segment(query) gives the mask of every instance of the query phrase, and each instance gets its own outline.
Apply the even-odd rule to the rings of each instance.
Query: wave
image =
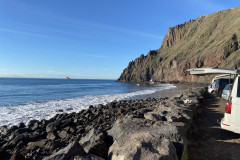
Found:
[[[49,119],[56,115],[58,110],[63,110],[63,113],[79,112],[80,110],[88,108],[91,105],[106,104],[110,102],[115,101],[130,99],[134,97],[135,99],[137,96],[151,94],[161,90],[165,90],[173,88],[175,88],[175,86],[169,84],[165,84],[160,87],[155,87],[155,88],[138,91],[129,93],[118,94],[98,95],[91,95],[80,97],[67,99],[57,100],[53,100],[45,102],[38,102],[23,104],[12,106],[1,106],[0,109],[0,125],[7,125],[8,127],[13,125],[17,125],[22,122],[26,124],[27,123],[31,120],[36,119],[36,120]]]

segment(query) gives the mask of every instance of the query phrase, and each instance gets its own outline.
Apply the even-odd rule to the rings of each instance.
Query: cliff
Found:
[[[240,36],[240,7],[217,12],[209,15],[203,16],[180,25],[168,29],[168,31],[164,39],[163,39],[161,47],[157,50],[151,50],[145,57],[142,53],[140,57],[129,63],[128,67],[125,68],[118,81],[127,82],[145,82],[151,80],[168,82],[175,81],[183,82],[202,81],[197,77],[188,75],[185,69],[201,67],[213,67],[235,69],[240,67],[240,52],[239,48]]]

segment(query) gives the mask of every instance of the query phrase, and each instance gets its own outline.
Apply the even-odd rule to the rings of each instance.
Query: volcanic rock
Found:
[[[81,140],[79,142],[83,147],[86,153],[89,154],[94,154],[98,156],[103,158],[107,158],[108,148],[106,142],[106,138],[105,134],[104,134],[98,130],[93,128],[89,132],[85,137],[81,138]]]
[[[68,146],[62,149],[56,153],[48,157],[44,158],[44,160],[69,160],[70,158],[76,156],[74,155],[84,156],[86,154],[82,147],[79,143],[75,141],[75,142],[70,143]]]
[[[160,139],[155,137],[149,133],[138,133],[136,134],[132,134],[126,137],[116,140],[110,148],[109,151],[109,159],[112,160],[120,159],[123,160],[136,159],[140,159],[145,160],[143,159],[160,160],[177,160],[177,157],[176,150],[173,144],[167,139]]]

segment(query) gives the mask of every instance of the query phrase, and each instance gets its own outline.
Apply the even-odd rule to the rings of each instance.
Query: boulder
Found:
[[[14,153],[17,153],[21,151],[24,147],[25,146],[23,142],[21,140],[16,146],[14,149]]]
[[[28,150],[32,150],[36,148],[41,148],[45,147],[45,143],[46,144],[48,140],[46,139],[42,139],[42,140],[34,142],[29,142],[26,148]]]
[[[62,139],[66,139],[68,136],[69,135],[66,130],[62,130],[62,131],[58,133],[58,136]]]
[[[8,130],[6,125],[2,126],[0,128],[0,135],[6,135]]]
[[[31,120],[28,124],[27,127],[32,130],[36,130],[39,126],[39,121],[35,120]]]
[[[148,112],[144,114],[144,118],[148,120],[155,121],[163,120],[162,119],[162,118],[160,114],[156,112]]]
[[[46,126],[46,132],[56,132],[57,131],[57,127],[59,127],[55,124],[57,123],[52,122],[50,123]]]
[[[103,158],[107,158],[108,148],[106,142],[106,138],[105,134],[104,134],[98,130],[93,128],[93,130],[92,128],[84,138],[83,136],[79,142],[83,147],[86,153],[89,154],[94,154],[98,156]]]
[[[104,159],[95,155],[90,154],[84,157],[82,156],[75,156],[72,158],[70,159],[73,160],[104,160]]]
[[[66,146],[66,143],[62,141],[59,139],[60,140],[48,141],[47,144],[44,145],[44,149],[50,150],[50,152],[52,152],[56,150],[57,149],[62,148]]]
[[[23,128],[26,127],[24,123],[22,121],[18,126],[19,128]]]
[[[57,138],[57,134],[53,132],[49,132],[46,138],[52,140],[58,139]]]
[[[73,157],[77,155],[82,156],[84,156],[86,154],[81,145],[76,141],[71,143],[68,146],[60,150],[56,153],[50,156],[43,159],[44,160],[68,160]]]
[[[176,150],[173,144],[167,139],[160,139],[155,137],[149,133],[136,133],[138,134],[133,134],[129,136],[119,139],[113,143],[113,144],[109,149],[109,155],[108,159],[113,160],[122,160],[139,159],[160,160],[177,160],[177,157]]]
[[[16,135],[14,139],[9,142],[9,145],[14,146],[15,146],[21,141],[24,143],[26,143],[32,140],[31,139],[26,133],[24,133],[22,134]]]
[[[47,132],[43,129],[38,129],[33,132],[28,133],[29,137],[35,141],[39,140],[40,139],[45,139],[47,135]]]
[[[170,141],[174,143],[175,146],[177,151],[178,157],[181,157],[184,150],[188,143],[186,135],[187,135],[189,127],[188,125],[181,122],[171,123],[173,122],[168,122],[158,121],[152,124],[153,121],[151,121],[144,119],[135,119],[130,117],[132,116],[125,116],[125,117],[116,121],[111,129],[107,131],[109,141],[113,142],[124,137],[130,136],[131,134],[142,133],[150,133],[155,137],[159,139],[165,138],[170,140]]]
[[[148,122],[150,121],[143,119],[134,119],[130,114],[129,116],[125,116],[125,117],[116,121],[111,129],[107,131],[107,133],[109,137],[108,138],[112,139],[112,142],[120,138],[122,138],[130,135],[136,133],[150,133],[154,136],[158,138],[160,138],[164,137],[169,139],[174,142],[178,142],[182,144],[185,139],[185,136],[187,132],[187,129],[183,123],[166,123],[163,125],[157,125],[151,124],[152,121]]]
[[[25,158],[22,154],[16,153],[15,153],[11,156],[10,160],[25,160]]]

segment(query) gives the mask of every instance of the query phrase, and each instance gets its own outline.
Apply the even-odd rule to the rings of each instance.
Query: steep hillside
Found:
[[[146,56],[142,55],[134,61],[130,62],[127,68],[125,68],[118,81],[129,82],[145,82],[150,80],[170,82],[171,81],[178,81],[182,82],[191,81],[196,81],[198,77],[190,76],[186,73],[186,69],[200,67],[214,67],[235,69],[240,67],[240,52],[239,48],[240,38],[240,7],[217,12],[210,15],[203,16],[185,23],[168,29],[168,31],[159,50],[150,51]]]

